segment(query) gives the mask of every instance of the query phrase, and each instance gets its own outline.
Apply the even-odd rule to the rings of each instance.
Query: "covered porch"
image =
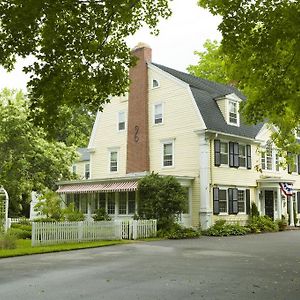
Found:
[[[271,177],[266,178],[262,178],[257,180],[257,203],[258,209],[261,215],[265,215],[269,216],[272,220],[281,220],[283,216],[290,226],[295,226],[295,219],[294,214],[298,212],[298,204],[296,200],[296,194],[293,190],[294,181],[283,178]]]

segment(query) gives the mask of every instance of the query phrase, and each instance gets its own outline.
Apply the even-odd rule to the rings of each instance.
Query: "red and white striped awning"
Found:
[[[134,191],[136,190],[138,185],[137,181],[130,181],[126,182],[122,182],[102,183],[91,183],[69,184],[60,186],[58,190],[56,191],[59,193],[82,193],[103,192],[119,192],[130,191]]]

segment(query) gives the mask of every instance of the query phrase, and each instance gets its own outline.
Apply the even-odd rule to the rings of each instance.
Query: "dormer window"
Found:
[[[155,89],[153,88],[157,88],[161,85],[159,85],[159,81],[155,79],[152,79],[152,88]]]
[[[234,101],[229,100],[228,104],[229,110],[229,123],[231,124],[238,125],[238,103]]]

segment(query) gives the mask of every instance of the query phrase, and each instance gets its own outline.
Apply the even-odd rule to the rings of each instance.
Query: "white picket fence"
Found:
[[[138,239],[152,237],[156,237],[157,228],[157,224],[156,220],[130,220],[126,221],[117,220],[113,221],[104,221],[90,222],[86,221],[78,222],[32,222],[32,246],[58,244],[72,242],[80,242],[102,240],[104,240]]]

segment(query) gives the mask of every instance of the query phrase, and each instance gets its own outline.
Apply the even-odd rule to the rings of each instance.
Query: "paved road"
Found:
[[[160,299],[240,299],[300,299],[300,231],[255,235],[240,237],[214,238],[204,237],[194,240],[140,242],[133,244],[81,250],[67,252],[0,259],[0,300],[54,299],[58,300],[79,299]]]

